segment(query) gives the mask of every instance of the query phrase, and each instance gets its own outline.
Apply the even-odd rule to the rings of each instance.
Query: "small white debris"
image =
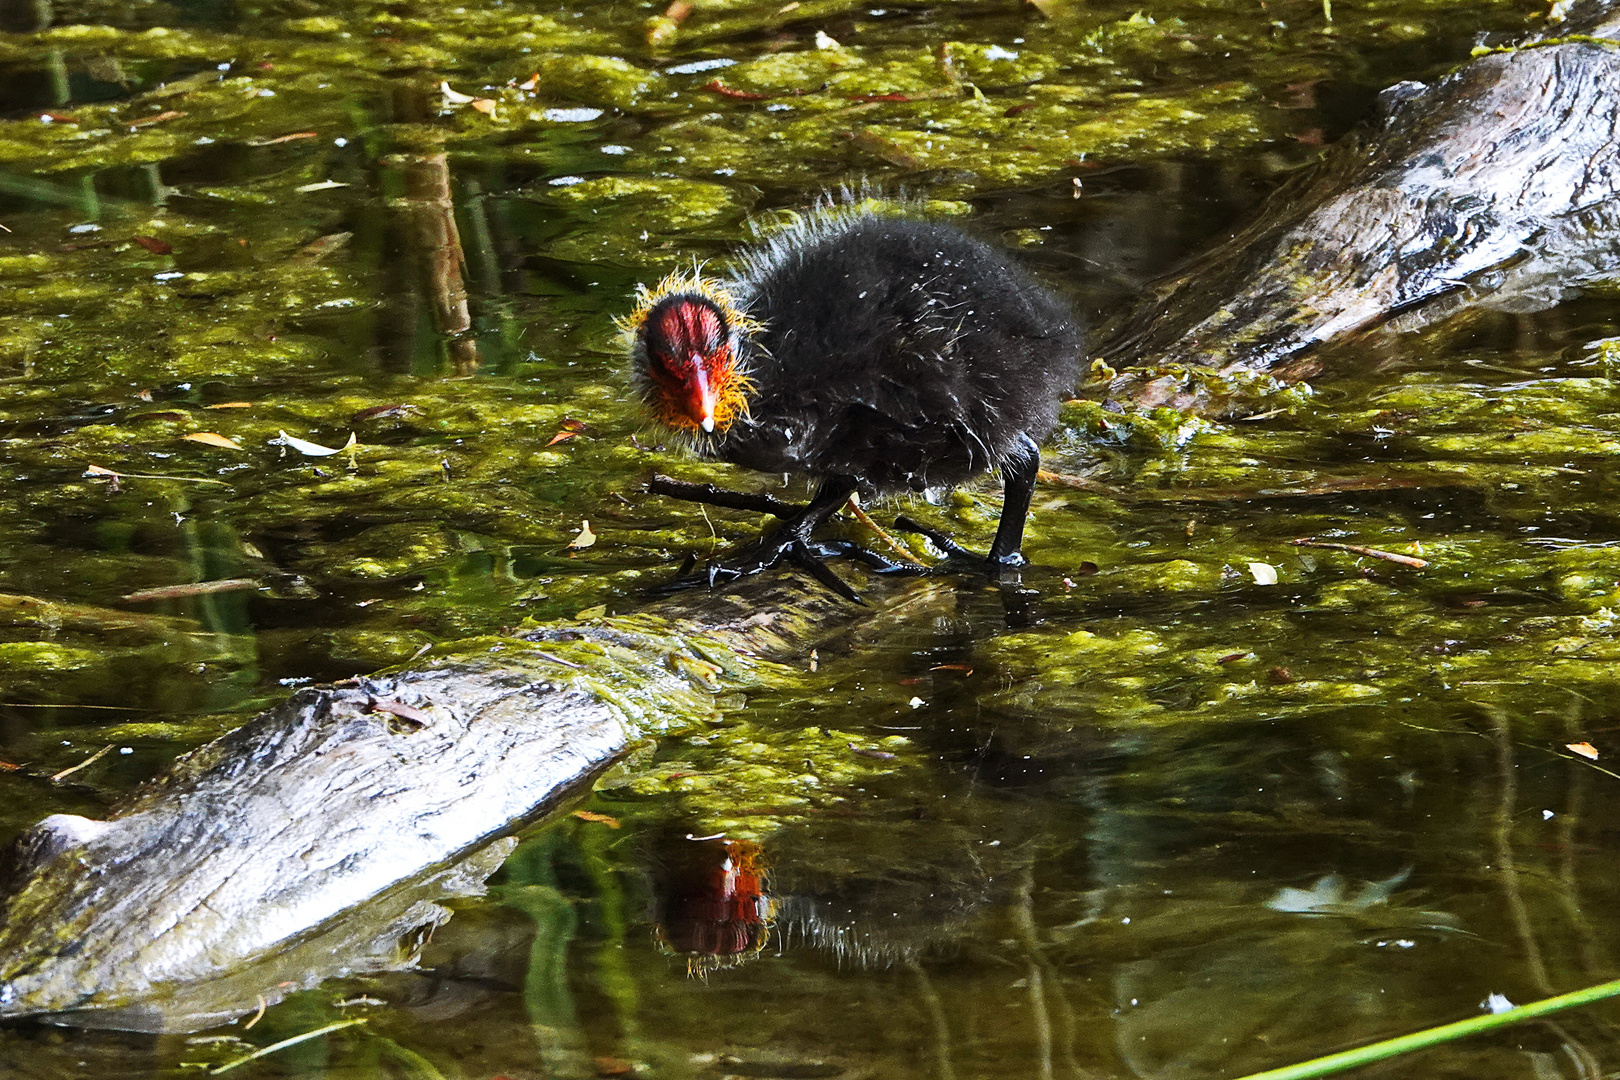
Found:
[[[909,706],[914,709],[922,707],[925,703],[925,702],[922,698],[914,696],[908,702]]]
[[[598,108],[580,107],[572,108],[548,108],[543,111],[544,118],[551,121],[573,123],[594,121],[603,115],[604,110]]]
[[[1499,993],[1491,993],[1481,1007],[1492,1014],[1497,1015],[1510,1010],[1516,1006],[1505,996]]]
[[[1251,561],[1247,565],[1248,570],[1256,584],[1264,586],[1276,585],[1279,579],[1277,569],[1269,563]]]
[[[733,59],[723,58],[713,58],[715,59],[700,60],[672,66],[664,69],[664,74],[693,74],[733,66],[737,61]]]
[[[307,456],[321,457],[334,455],[357,446],[357,439],[355,434],[351,432],[348,442],[344,446],[337,448],[332,448],[297,438],[290,435],[283,430],[278,430],[278,440],[270,440],[292,448]]]
[[[841,48],[841,44],[823,31],[817,30],[815,37],[815,48],[819,50],[825,50]]]

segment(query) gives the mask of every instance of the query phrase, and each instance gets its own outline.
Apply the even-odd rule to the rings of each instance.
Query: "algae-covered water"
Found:
[[[1375,336],[1347,348],[1335,373],[1232,422],[1069,405],[1046,467],[1111,484],[1118,497],[1043,486],[1029,533],[1028,611],[967,580],[896,626],[805,661],[803,683],[735,702],[723,721],[645,747],[572,816],[527,834],[485,899],[463,901],[412,972],[329,984],[212,1033],[154,1037],[19,1025],[0,1032],[5,1076],[188,1077],[328,1023],[364,1019],[227,1072],[245,1077],[1221,1077],[1250,1071],[1614,977],[1619,742],[1620,502],[1609,461],[1620,446],[1620,299],[1598,295],[1532,316],[1468,311],[1419,334]],[[0,7],[0,825],[8,837],[48,812],[94,814],[174,758],[306,684],[406,662],[426,646],[539,621],[634,609],[679,563],[753,534],[757,520],[645,496],[647,474],[760,484],[664,451],[626,400],[614,325],[638,282],[727,251],[839,186],[898,193],[1009,247],[1093,318],[1126,304],[1144,282],[1231,228],[1372,109],[1383,85],[1440,75],[1483,44],[1536,25],[1545,3],[1474,0],[852,3],[837,0],[616,3],[5,0]],[[1595,1077],[1620,1070],[1614,1008],[1601,1006],[1383,1068],[1386,1076]],[[917,512],[983,546],[1000,500],[990,483]],[[1421,558],[1426,566],[1289,542],[1303,537]]]

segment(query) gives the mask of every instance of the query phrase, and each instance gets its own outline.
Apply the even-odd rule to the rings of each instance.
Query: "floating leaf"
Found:
[[[1247,567],[1256,584],[1267,586],[1276,585],[1279,579],[1277,569],[1270,564],[1262,562],[1248,562]]]
[[[225,449],[239,450],[243,449],[237,442],[229,438],[213,432],[199,432],[183,435],[184,440],[200,443],[204,445]]]
[[[1566,744],[1566,748],[1572,752],[1578,755],[1591,760],[1598,760],[1599,756],[1599,752],[1597,748],[1588,742],[1580,742],[1576,743]]]
[[[559,431],[545,445],[548,447],[577,437],[577,432],[571,431]]]
[[[131,237],[132,241],[153,254],[167,255],[172,253],[172,245],[160,239],[151,236],[137,235]]]
[[[456,105],[469,104],[475,100],[472,95],[463,94],[453,90],[447,81],[442,81],[440,88],[446,105]]]
[[[348,442],[343,446],[338,448],[332,448],[297,438],[290,435],[283,430],[278,430],[279,439],[281,443],[298,451],[306,456],[321,457],[334,455],[354,447],[357,443],[356,435],[351,432]]]
[[[475,110],[485,115],[493,116],[496,110],[497,103],[494,99],[484,98],[479,98],[470,102],[471,107]]]
[[[591,531],[588,520],[582,520],[581,530],[574,540],[569,543],[568,548],[572,550],[581,550],[590,547],[596,543],[598,537]]]
[[[304,185],[294,188],[294,192],[299,194],[316,192],[338,188],[342,188],[350,186],[349,184],[328,179],[324,181]]]
[[[586,810],[575,810],[572,816],[587,822],[604,824],[613,829],[621,829],[621,821],[611,816]]]

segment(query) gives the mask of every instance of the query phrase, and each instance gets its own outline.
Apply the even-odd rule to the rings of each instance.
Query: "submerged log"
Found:
[[[1207,369],[1225,377],[1270,376],[1288,384],[1330,368],[1321,346],[1395,320],[1404,330],[1473,304],[1524,312],[1550,307],[1587,282],[1616,276],[1620,253],[1620,1],[1588,0],[1571,17],[1516,47],[1480,55],[1431,86],[1402,82],[1382,93],[1383,123],[1342,141],[1310,176],[1277,192],[1259,218],[1155,287],[1119,324],[1106,328],[1097,356],[1120,371],[1105,387],[1110,398],[1139,405],[1219,410],[1204,380],[1187,378],[1185,369]]]
[[[490,843],[559,804],[636,742],[714,716],[716,694],[771,685],[811,642],[859,619],[891,618],[907,597],[927,597],[939,586],[915,581],[884,605],[860,609],[793,575],[723,595],[693,594],[623,617],[461,643],[452,655],[403,671],[300,692],[255,720],[186,756],[119,806],[106,822],[54,814],[13,846],[0,940],[0,1017],[49,1014],[58,1023],[154,1031],[193,1030],[223,1022],[330,976],[398,966],[409,959],[399,942],[448,916],[435,900],[475,890],[499,865],[507,848]]]

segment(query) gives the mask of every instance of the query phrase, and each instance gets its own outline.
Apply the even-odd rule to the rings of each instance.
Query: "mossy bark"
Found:
[[[1615,278],[1620,238],[1620,4],[1606,0],[1582,4],[1571,18],[1514,48],[1486,51],[1430,87],[1406,82],[1383,91],[1383,127],[1345,139],[1310,176],[1279,191],[1258,219],[1148,292],[1141,304],[1106,331],[1098,356],[1108,366],[1102,388],[1110,398],[1139,406],[1221,411],[1256,380],[1291,383],[1332,369],[1331,343],[1383,325],[1406,330],[1474,304],[1524,312],[1551,307],[1572,291]]]
[[[518,635],[465,640],[399,671],[298,692],[286,702],[183,758],[100,821],[55,814],[20,838],[10,855],[11,890],[0,931],[0,1015],[64,1014],[69,1023],[147,1030],[190,1030],[218,1023],[327,977],[408,963],[398,941],[449,916],[434,901],[475,889],[501,862],[487,847],[503,834],[555,807],[640,740],[700,723],[721,707],[717,697],[786,682],[788,662],[839,627],[893,615],[904,598],[935,590],[915,582],[858,608],[791,574],[720,595],[692,594],[652,605],[636,615],[553,625]]]

